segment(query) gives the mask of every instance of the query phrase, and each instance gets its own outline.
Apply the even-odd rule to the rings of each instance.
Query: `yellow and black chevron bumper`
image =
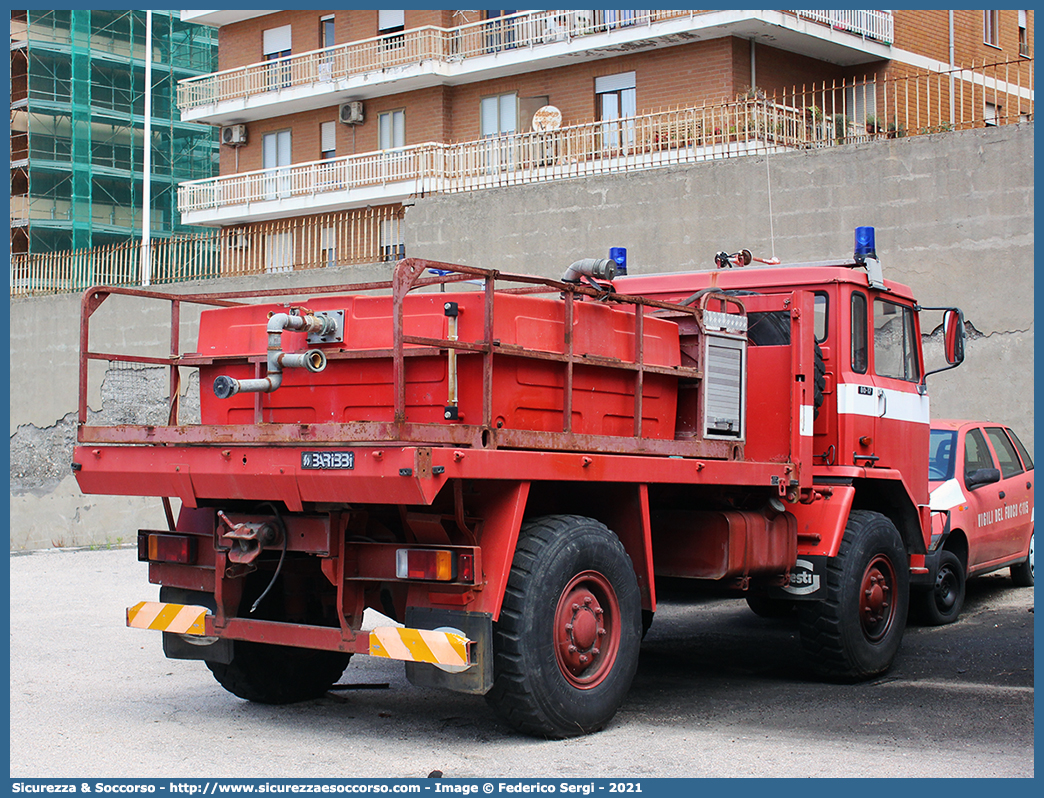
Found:
[[[354,652],[409,662],[428,663],[455,669],[473,665],[470,649],[471,640],[457,632],[414,629],[399,627],[378,627],[368,632],[357,635],[352,645]],[[143,601],[127,609],[127,627],[198,636],[207,636],[207,616],[213,614],[204,606]]]

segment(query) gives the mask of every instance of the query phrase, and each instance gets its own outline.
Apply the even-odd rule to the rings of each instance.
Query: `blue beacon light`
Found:
[[[618,276],[627,274],[626,260],[626,248],[620,247],[611,247],[609,251],[609,259],[613,260],[616,264],[616,275]]]
[[[864,226],[855,228],[855,247],[854,258],[859,264],[864,263],[867,258],[877,259],[875,245],[875,228],[868,226]]]

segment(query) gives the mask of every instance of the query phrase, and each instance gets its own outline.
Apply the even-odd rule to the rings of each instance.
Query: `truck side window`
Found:
[[[994,462],[981,432],[977,429],[970,429],[965,436],[965,445],[964,460],[965,476],[983,468],[996,468]]]
[[[814,297],[814,335],[817,343],[822,343],[826,340],[828,332],[828,295],[824,292],[815,292]]]
[[[1018,455],[1002,429],[995,427],[987,427],[986,433],[992,443],[999,462],[1002,478],[1006,479],[1023,471]]]
[[[854,372],[866,374],[868,365],[867,318],[867,301],[865,295],[853,292],[851,302],[851,367]]]
[[[914,382],[918,381],[920,377],[913,311],[910,307],[882,299],[874,299],[874,343],[875,373],[881,376]]]

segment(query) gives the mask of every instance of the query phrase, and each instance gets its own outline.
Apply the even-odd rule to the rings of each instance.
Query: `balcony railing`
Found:
[[[351,192],[374,187],[385,187],[389,198],[401,199],[410,194],[446,193],[623,172],[751,154],[855,143],[881,137],[897,137],[1021,121],[1033,113],[1031,64],[1020,61],[949,72],[832,83],[771,98],[756,97],[613,120],[568,126],[554,131],[521,133],[455,144],[431,143],[183,183],[179,187],[179,210],[186,214],[254,203],[327,195],[332,203],[351,203]],[[990,105],[995,116],[986,115]]]
[[[403,212],[402,206],[382,206],[210,231],[203,233],[177,235],[167,239],[152,239],[151,284],[158,285],[189,280],[280,272],[396,260],[405,257],[402,228]],[[82,291],[94,285],[130,286],[142,284],[140,240],[80,250],[37,254],[13,254],[11,258],[11,297]]]
[[[843,31],[891,45],[894,41],[894,18],[890,12],[874,10],[851,10],[829,11],[798,10],[792,12],[800,18],[806,19]]]
[[[528,11],[450,28],[426,26],[182,80],[178,86],[178,105],[183,113],[199,107],[282,89],[333,83],[359,74],[429,62],[455,63],[496,53],[517,51],[617,30],[648,27],[660,22],[706,15],[709,11],[660,10],[573,10],[565,11]],[[863,37],[891,43],[893,22],[890,11],[795,11],[789,13]]]

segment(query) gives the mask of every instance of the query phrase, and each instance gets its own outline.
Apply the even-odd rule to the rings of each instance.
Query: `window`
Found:
[[[320,18],[319,48],[327,48],[335,45],[335,17],[330,15]]]
[[[965,451],[964,455],[965,479],[974,472],[983,468],[994,468],[995,464],[980,430],[976,429],[970,429],[965,436]]]
[[[291,53],[291,26],[288,25],[263,31],[263,60],[269,63],[267,89],[274,90],[289,86],[291,75],[290,64],[288,58]]]
[[[382,35],[390,33],[400,32],[404,30],[404,10],[378,10],[378,34]]]
[[[320,160],[333,159],[336,155],[336,122],[331,121],[321,123],[320,128]]]
[[[828,332],[828,312],[829,308],[828,295],[823,292],[816,292],[814,295],[814,335],[817,343],[822,343],[826,340]]]
[[[1022,57],[1029,57],[1028,34],[1028,11],[1024,10],[1018,10],[1019,39],[1019,55]]]
[[[480,102],[480,132],[482,139],[517,132],[517,120],[518,94],[513,92],[495,96],[482,98]]]
[[[333,15],[329,15],[320,18],[319,26],[319,48],[324,49],[331,47],[335,44],[335,19]],[[329,54],[321,56],[318,64],[319,80],[323,82],[332,82],[333,56]]]
[[[378,36],[390,36],[382,41],[383,49],[396,49],[404,47],[404,10],[378,10]],[[400,34],[391,36],[388,34]]]
[[[954,475],[956,431],[936,429],[932,429],[930,433],[929,479],[942,481],[952,479]]]
[[[378,127],[379,149],[386,150],[405,146],[404,123],[405,113],[403,109],[385,112],[378,115]]]
[[[874,299],[874,345],[875,373],[880,376],[915,382],[919,380],[920,375],[913,309],[907,306],[880,299]]]
[[[293,240],[291,232],[286,231],[266,235],[266,271],[270,273],[288,272],[293,270]]]
[[[984,43],[999,48],[999,23],[1000,13],[998,9],[984,10]]]
[[[851,302],[851,367],[854,372],[866,374],[868,366],[867,317],[867,301],[865,295],[853,292]]]
[[[490,139],[483,149],[483,166],[488,171],[510,168],[515,163],[514,152],[515,141],[506,137],[518,131],[518,94],[513,92],[482,98],[480,102],[480,134],[483,139]]]
[[[621,122],[615,121],[636,116],[636,72],[629,72],[615,75],[597,77],[595,81],[596,107],[599,120],[607,123],[602,126],[602,146],[608,148],[617,148],[634,145],[635,133],[634,121]]]
[[[997,126],[999,123],[999,107],[997,104],[986,101],[984,105],[984,124],[987,126]]]
[[[1023,469],[1016,450],[1001,428],[995,427],[989,427],[984,431],[992,444],[999,462],[1002,478],[1006,479],[1021,473]]]
[[[485,43],[487,52],[494,52],[504,49],[511,49],[515,47],[515,20],[506,20],[501,18],[517,13],[517,10],[485,10],[485,16],[488,21],[485,26]]]
[[[290,176],[288,168],[291,164],[291,130],[284,130],[266,134],[262,138],[262,145],[263,169],[268,170],[274,170],[272,174],[265,177],[266,199],[273,199],[288,195],[290,187]]]
[[[876,119],[876,105],[875,82],[865,83],[845,88],[845,106],[848,118],[857,124],[863,125],[870,118]]]
[[[1012,441],[1022,458],[1023,463],[1027,471],[1034,469],[1033,461],[1028,451],[1024,446],[1019,438],[1010,428],[1007,432],[1009,437]]]
[[[320,229],[321,266],[330,267],[336,265],[337,261],[336,230],[334,227],[325,227]]]
[[[403,237],[402,226],[399,219],[392,218],[381,221],[380,226],[380,244],[381,261],[386,262],[393,262],[405,258],[405,246]]]

